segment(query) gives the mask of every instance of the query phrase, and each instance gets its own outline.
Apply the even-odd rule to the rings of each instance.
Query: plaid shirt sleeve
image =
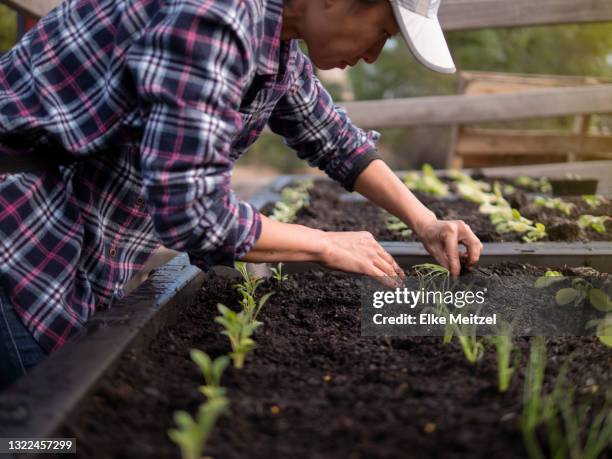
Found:
[[[251,250],[261,231],[260,215],[251,204],[238,200],[230,187],[232,164],[230,157],[231,139],[243,126],[238,110],[247,78],[251,71],[252,60],[243,18],[237,16],[246,12],[233,11],[225,17],[213,0],[197,2],[167,2],[128,53],[128,65],[136,83],[139,108],[147,121],[141,145],[141,165],[145,193],[155,228],[163,244],[176,250],[188,252],[192,263],[205,269],[214,264],[228,264]]]
[[[331,97],[314,74],[310,60],[298,49],[296,67],[299,75],[294,85],[278,103],[269,121],[269,125],[272,131],[284,137],[287,144],[295,150],[300,158],[307,161],[310,166],[319,168],[349,191],[353,191],[355,181],[362,171],[375,159],[380,159],[374,142],[381,136],[377,131],[366,132],[354,125],[343,109],[334,105]]]

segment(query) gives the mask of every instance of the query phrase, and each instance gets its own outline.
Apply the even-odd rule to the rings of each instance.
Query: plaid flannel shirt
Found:
[[[259,214],[251,204],[238,200],[229,187],[233,162],[254,142],[267,123],[312,166],[319,167],[350,190],[358,174],[377,156],[374,144],[378,133],[359,130],[333,102],[313,73],[312,65],[294,41],[280,41],[283,0],[67,0],[46,16],[0,59],[0,155],[34,154],[46,158],[68,156],[75,161],[43,171],[0,175],[0,285],[30,331],[45,350],[54,351],[82,329],[97,307],[108,307],[122,295],[122,287],[160,244],[189,254],[192,263],[204,269],[240,258],[252,248],[262,230]]]

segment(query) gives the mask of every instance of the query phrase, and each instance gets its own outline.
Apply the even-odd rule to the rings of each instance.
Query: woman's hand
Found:
[[[359,232],[323,232],[323,247],[320,263],[328,268],[365,275],[376,278],[380,282],[390,287],[397,287],[398,280],[405,278],[405,273],[389,253],[376,241],[371,233],[364,231]]]
[[[283,223],[272,220],[265,216],[261,216],[262,226],[261,236],[252,249],[243,257],[242,261],[258,263],[265,262],[289,262],[294,261],[319,263],[327,267],[347,272],[362,274],[374,277],[385,285],[395,288],[398,278],[404,278],[405,274],[395,261],[368,232],[325,232],[300,225]]]
[[[482,244],[466,223],[460,220],[447,221],[434,219],[426,222],[416,230],[416,234],[427,250],[436,260],[441,265],[448,269],[453,277],[457,277],[460,273],[462,260],[468,269],[471,271],[473,267],[478,261],[483,248]],[[460,254],[458,244],[464,245],[467,251]]]

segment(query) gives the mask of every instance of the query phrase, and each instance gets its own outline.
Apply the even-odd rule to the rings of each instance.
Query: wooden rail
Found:
[[[515,93],[484,95],[456,95],[368,101],[348,102],[342,104],[347,110],[352,120],[359,126],[365,128],[380,128],[403,127],[419,125],[443,125],[496,122],[571,115],[612,113],[612,85],[557,88]]]
[[[586,2],[578,2],[574,0],[443,0],[440,11],[440,19],[444,30],[462,30],[495,27],[511,27],[552,24],[612,21],[612,2],[608,0],[590,0]],[[0,3],[4,3],[22,13],[34,18],[39,18],[45,15],[52,9],[61,3],[61,0],[0,0]]]
[[[442,0],[439,16],[443,29],[448,30],[463,30],[496,27],[512,27],[556,24],[612,21],[612,0],[591,0],[587,1],[565,0]]]
[[[481,154],[494,155],[519,154],[531,154],[536,155],[557,153],[567,151],[579,152],[583,154],[612,153],[612,136],[608,135],[591,134],[587,137],[578,134],[555,131],[527,130],[499,130],[464,128],[455,148],[460,155],[477,155]]]

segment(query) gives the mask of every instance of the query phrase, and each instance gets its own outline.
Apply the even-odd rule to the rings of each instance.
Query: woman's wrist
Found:
[[[413,230],[416,236],[419,240],[423,238],[426,233],[428,228],[430,228],[432,224],[436,223],[438,220],[435,214],[424,206],[419,215],[411,219],[411,221],[406,222]]]

